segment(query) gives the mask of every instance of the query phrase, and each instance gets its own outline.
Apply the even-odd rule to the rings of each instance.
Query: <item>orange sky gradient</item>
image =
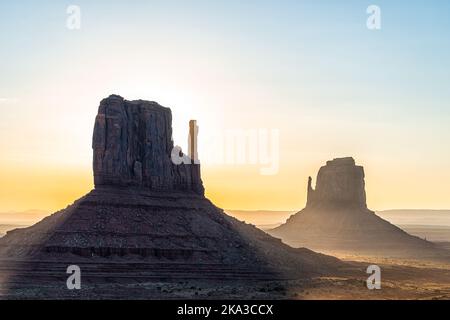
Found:
[[[302,167],[282,168],[279,174],[274,176],[261,176],[257,168],[249,166],[239,166],[227,168],[203,168],[203,179],[206,189],[206,194],[217,206],[227,209],[256,210],[290,210],[294,211],[303,208],[306,201],[306,181],[308,174],[316,173],[318,166],[306,170]],[[7,166],[3,164],[0,168],[0,174],[2,181],[0,188],[0,196],[1,212],[16,211],[22,211],[30,209],[40,209],[50,213],[63,208],[72,203],[93,188],[92,173],[90,166],[80,167],[69,166],[65,167],[51,166]],[[446,190],[446,182],[450,177],[434,181],[442,181],[440,185],[435,183],[431,186],[424,183],[431,178],[429,172],[417,173],[413,176],[409,175],[411,169],[405,166],[402,171],[390,172],[382,172],[376,168],[366,167],[366,187],[368,195],[368,203],[371,209],[381,210],[393,208],[420,208],[441,209],[450,207]]]

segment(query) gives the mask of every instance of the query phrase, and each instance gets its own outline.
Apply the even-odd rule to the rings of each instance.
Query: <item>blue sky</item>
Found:
[[[36,75],[79,51],[92,51],[92,56],[101,51],[103,43],[116,49],[120,45],[142,47],[151,54],[151,47],[171,44],[171,48],[196,54],[205,58],[217,54],[233,62],[240,81],[256,81],[264,85],[280,87],[287,91],[295,91],[301,85],[311,98],[336,100],[350,95],[361,102],[369,96],[376,100],[385,97],[395,104],[395,116],[400,117],[405,111],[419,116],[448,115],[450,111],[443,105],[443,98],[448,99],[450,92],[446,90],[449,79],[450,29],[450,3],[446,1],[244,1],[99,1],[36,1],[2,2],[0,9],[2,13],[0,39],[3,44],[0,54],[0,66],[3,75],[0,88],[2,96],[8,96],[39,79]],[[68,4],[78,4],[82,10],[82,30],[76,34],[65,29],[65,10]],[[370,33],[365,26],[366,8],[372,3],[380,6],[382,13],[382,30]]]
[[[402,178],[433,168],[434,172],[421,177],[442,190],[450,187],[441,180],[450,176],[450,150],[446,145],[450,137],[450,1],[440,1],[187,1],[1,1],[0,38],[0,106],[3,115],[0,121],[1,148],[6,151],[3,163],[27,162],[30,157],[43,164],[58,163],[83,166],[90,164],[90,143],[93,119],[100,99],[114,92],[130,99],[140,98],[154,100],[172,108],[174,115],[174,139],[184,145],[188,119],[196,117],[204,133],[231,127],[274,127],[280,129],[283,154],[281,175],[290,176],[295,169],[300,180],[331,157],[350,155],[372,169],[373,193],[379,195],[373,201],[387,208],[406,205],[406,194],[403,202],[382,201],[382,189],[387,183],[393,191],[401,185],[401,179],[393,181],[392,177],[397,171]],[[67,5],[79,5],[82,13],[81,30],[71,31],[66,28]],[[373,3],[381,8],[381,30],[371,31],[366,28],[366,8]],[[428,192],[420,181],[408,181],[412,194]],[[422,206],[447,206],[444,200],[438,202],[430,195]],[[278,182],[270,179],[267,186]]]

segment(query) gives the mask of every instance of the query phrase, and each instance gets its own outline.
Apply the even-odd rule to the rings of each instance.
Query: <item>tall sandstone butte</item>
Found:
[[[441,251],[436,248],[434,244],[408,234],[404,231],[379,217],[366,207],[365,176],[363,167],[356,165],[353,157],[346,158],[338,158],[328,162],[319,170],[315,190],[312,185],[312,178],[308,177],[307,198],[307,203],[305,208],[288,219],[285,224],[268,231],[269,234],[282,239],[286,243],[294,247],[305,247],[326,253],[363,254],[387,257],[436,257],[441,255]]]
[[[335,159],[331,161],[327,161],[326,166],[321,167],[317,176],[316,190],[312,189],[312,179],[309,177],[308,187],[307,207],[320,206],[338,206],[357,207],[367,209],[365,186],[365,176],[363,166],[356,166],[353,157]]]
[[[12,274],[11,279],[0,280],[0,287],[7,281],[14,284],[8,295],[21,295],[25,289],[32,294],[31,286],[38,289],[39,297],[59,297],[71,294],[68,290],[59,290],[65,283],[66,267],[76,263],[83,271],[83,279],[101,287],[100,291],[83,290],[72,294],[99,296],[102,291],[105,297],[130,298],[136,297],[135,282],[154,283],[161,280],[200,279],[214,282],[232,280],[229,284],[238,287],[243,280],[256,281],[292,278],[302,279],[325,274],[337,274],[344,264],[335,258],[316,253],[306,249],[294,249],[254,227],[228,216],[205,197],[200,175],[200,164],[174,164],[171,159],[172,151],[179,156],[180,149],[173,149],[171,111],[154,102],[125,100],[114,94],[101,102],[95,124],[93,139],[95,189],[76,201],[65,209],[51,215],[31,227],[10,231],[0,241],[0,274]],[[189,155],[195,161],[197,157],[195,137],[199,128],[194,121],[190,121]]]
[[[140,100],[134,101],[127,101],[115,94],[101,101],[95,123],[93,138],[93,166],[95,186],[113,185],[122,186],[136,186],[146,188],[150,190],[190,190],[202,195],[204,191],[200,175],[200,166],[196,163],[184,163],[177,165],[173,163],[171,156],[174,151],[174,146],[172,138],[172,114],[169,108],[162,107],[158,103]]]

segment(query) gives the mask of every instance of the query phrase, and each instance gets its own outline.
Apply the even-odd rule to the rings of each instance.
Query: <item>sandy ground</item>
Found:
[[[381,270],[381,290],[370,290],[367,288],[366,281],[369,274],[365,275],[360,278],[352,276],[345,277],[316,279],[315,285],[309,288],[308,294],[304,295],[300,290],[298,297],[302,299],[420,299],[450,299],[450,263],[439,261],[438,262],[418,260],[411,260],[350,255],[345,255],[334,253],[338,258],[349,263],[354,266],[353,275],[358,269],[364,272],[369,265],[378,265]]]
[[[342,275],[334,277],[322,277],[305,280],[252,281],[207,281],[197,280],[164,282],[156,281],[129,283],[112,282],[100,285],[92,285],[84,282],[81,292],[67,290],[64,286],[55,287],[43,284],[15,290],[13,295],[8,288],[0,287],[0,299],[46,299],[50,298],[65,299],[139,299],[229,299],[237,300],[244,299],[335,300],[359,300],[363,299],[376,300],[399,300],[422,299],[433,300],[450,299],[450,268],[437,264],[418,262],[410,262],[382,259],[376,261],[367,257],[353,257],[359,259],[359,262],[350,262],[348,269],[342,271]],[[381,290],[368,290],[366,283],[367,276],[366,271],[367,265],[376,263],[381,267]]]

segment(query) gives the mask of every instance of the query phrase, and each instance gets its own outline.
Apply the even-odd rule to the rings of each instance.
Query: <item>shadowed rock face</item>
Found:
[[[318,174],[317,179],[316,189],[312,190],[312,180],[310,177],[308,184],[308,198],[307,207],[320,205],[337,206],[354,206],[363,208],[367,208],[366,201],[364,174],[364,169],[360,166],[356,166],[353,158],[339,158],[327,162],[326,166],[321,167]]]
[[[356,166],[353,158],[341,158],[330,161],[319,170],[315,191],[312,186],[312,177],[308,181],[308,193],[307,204],[305,208],[288,219],[285,224],[268,231],[269,234],[282,239],[286,243],[294,247],[304,247],[328,253],[364,254],[388,257],[434,257],[441,254],[432,243],[410,235],[397,227],[379,217],[372,211],[367,208],[363,167]]]
[[[133,298],[133,292],[121,286],[115,286],[108,282],[137,283],[164,279],[257,280],[296,278],[306,278],[323,274],[335,273],[344,265],[335,258],[318,254],[307,249],[294,249],[254,227],[228,216],[220,209],[214,206],[203,194],[199,165],[174,165],[171,160],[172,144],[171,111],[153,102],[139,101],[127,101],[117,95],[102,100],[96,120],[93,140],[95,189],[65,209],[53,214],[31,227],[10,231],[0,241],[0,274],[14,273],[6,282],[13,284],[10,295],[21,294],[17,288],[27,289],[31,282],[39,287],[39,296],[54,297],[48,290],[65,286],[65,268],[75,263],[83,269],[83,280],[98,284],[107,283],[106,297],[113,292],[120,298]],[[196,160],[195,141],[191,139],[197,132],[196,122],[190,122],[190,155]]]
[[[198,164],[184,164],[176,165],[172,162],[171,155],[174,148],[172,137],[172,119],[171,110],[161,106],[155,102],[143,101],[128,101],[117,95],[113,95],[101,101],[95,123],[93,138],[93,159],[94,181],[96,186],[137,186],[152,190],[189,190],[203,195],[204,191],[200,175],[200,168]]]

